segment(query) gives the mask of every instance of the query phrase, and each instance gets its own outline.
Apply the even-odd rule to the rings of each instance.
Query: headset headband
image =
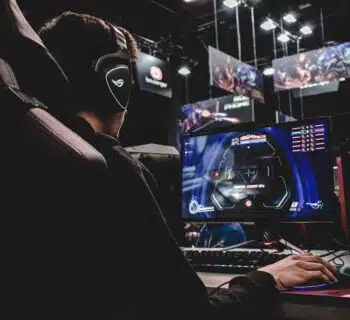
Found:
[[[108,53],[98,58],[98,60],[93,63],[92,68],[95,75],[93,77],[90,82],[90,89],[92,91],[87,93],[93,98],[93,105],[97,107],[99,111],[104,111],[107,113],[116,113],[126,111],[129,103],[133,81],[130,60],[130,53],[127,44],[127,39],[121,31],[110,23],[106,22],[111,29],[117,45],[117,51],[113,53]]]
[[[117,53],[120,58],[125,59],[130,59],[130,48],[128,48],[127,40],[123,32],[121,31],[115,26],[112,23],[108,22],[107,23],[114,32],[113,35],[115,36],[115,40],[117,44],[118,49]]]

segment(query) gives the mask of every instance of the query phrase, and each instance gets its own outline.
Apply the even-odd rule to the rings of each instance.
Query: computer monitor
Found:
[[[301,122],[287,123],[261,127],[249,125],[238,127],[228,132],[212,133],[184,137],[182,157],[182,218],[187,221],[196,222],[254,222],[258,223],[283,222],[336,222],[339,216],[339,202],[334,192],[333,166],[330,144],[330,123],[328,119],[317,119]]]

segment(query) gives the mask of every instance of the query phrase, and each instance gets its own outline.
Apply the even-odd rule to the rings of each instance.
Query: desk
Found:
[[[288,320],[304,320],[308,319],[317,320],[350,320],[350,287],[339,290],[332,290],[301,292],[297,292],[283,293],[282,296],[285,310]],[[199,276],[208,289],[211,290],[239,275],[207,273],[198,273]],[[346,264],[350,264],[350,260],[348,256],[347,258],[344,258]],[[319,254],[323,252],[315,252],[315,254]],[[224,289],[229,287],[227,285]]]
[[[308,319],[319,320],[350,320],[350,288],[348,289],[339,291],[335,290],[323,291],[316,291],[299,293],[282,293],[283,300],[283,304],[287,320],[304,320]],[[228,281],[234,277],[240,275],[212,274],[214,273],[197,273],[209,290],[211,290]]]

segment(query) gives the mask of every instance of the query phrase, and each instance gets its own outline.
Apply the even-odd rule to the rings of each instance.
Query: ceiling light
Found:
[[[299,9],[302,10],[306,9],[307,8],[312,7],[312,4],[307,2],[307,3],[300,5],[299,4]]]
[[[224,0],[223,3],[223,4],[229,8],[233,8],[238,6],[239,4],[240,3],[236,0]]]
[[[281,42],[284,43],[286,43],[290,41],[290,37],[285,33],[281,33],[278,37],[277,39]]]
[[[268,67],[264,69],[263,74],[266,76],[270,76],[274,75],[274,73],[275,71],[273,67]]]
[[[269,19],[267,19],[259,26],[263,29],[267,31],[269,31],[277,28],[277,24],[272,20],[268,18]]]
[[[305,35],[309,35],[313,33],[313,32],[310,26],[305,26],[301,28],[300,31],[301,33]]]
[[[191,71],[188,67],[184,66],[182,67],[178,70],[178,73],[183,76],[187,76],[191,74]]]
[[[297,20],[295,16],[293,14],[289,13],[290,14],[287,14],[283,17],[284,21],[290,24],[295,23]]]
[[[184,0],[184,2],[189,3],[189,2],[193,2],[195,0]]]

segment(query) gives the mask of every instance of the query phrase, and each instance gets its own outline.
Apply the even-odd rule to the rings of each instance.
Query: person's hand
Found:
[[[319,257],[311,254],[303,254],[299,255],[291,256],[276,263],[258,270],[271,274],[275,279],[277,284],[277,288],[281,291],[292,289],[297,286],[303,285],[307,283],[311,280],[321,280],[327,283],[338,282],[333,272],[335,272],[336,268]]]

